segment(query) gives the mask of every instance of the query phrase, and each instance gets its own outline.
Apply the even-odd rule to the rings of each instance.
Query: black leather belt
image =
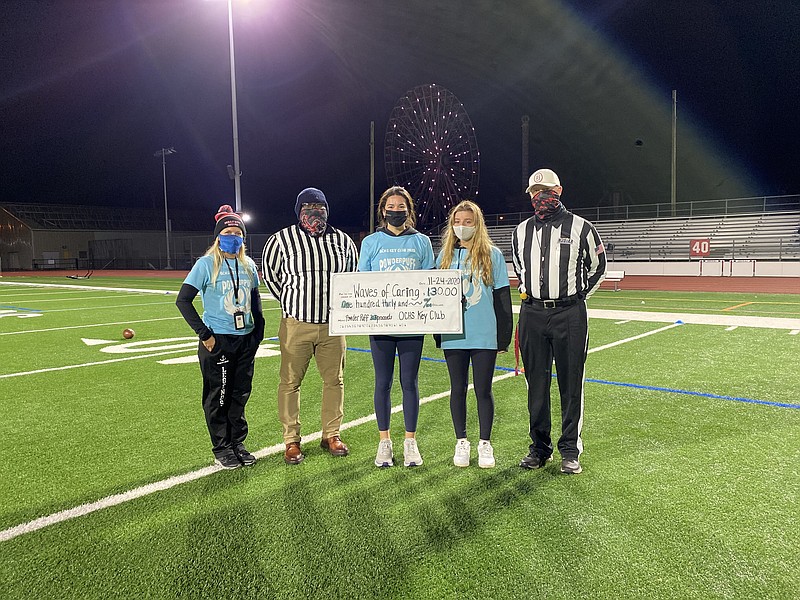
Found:
[[[581,297],[578,295],[552,300],[542,300],[529,297],[522,301],[523,303],[531,305],[535,307],[548,309],[564,307],[573,305],[580,301]]]

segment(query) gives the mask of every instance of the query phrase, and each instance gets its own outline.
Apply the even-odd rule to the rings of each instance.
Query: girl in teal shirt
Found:
[[[461,271],[464,312],[463,334],[442,334],[441,339],[451,383],[450,407],[457,441],[453,461],[456,466],[467,467],[470,461],[470,445],[466,431],[466,400],[470,362],[473,370],[473,382],[477,400],[480,434],[478,449],[479,467],[494,468],[495,461],[490,440],[494,414],[492,383],[497,353],[506,351],[511,339],[513,323],[508,275],[505,260],[500,250],[493,245],[486,229],[482,212],[478,205],[470,201],[462,201],[450,211],[437,266],[443,269],[457,269]]]

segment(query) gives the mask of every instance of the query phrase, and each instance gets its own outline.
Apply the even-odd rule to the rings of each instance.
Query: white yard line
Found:
[[[121,308],[142,307],[157,306],[159,305],[170,304],[174,305],[174,301],[159,302],[153,301],[149,302],[119,305],[111,305],[95,306],[91,307],[92,311]],[[36,311],[44,314],[78,311],[86,311],[88,307],[82,306],[84,307],[78,307],[58,309],[44,309]]]
[[[54,298],[32,299],[26,300],[25,302],[33,304],[33,303],[56,302],[66,302],[113,298],[115,299],[123,297],[137,297],[141,296],[141,292],[134,293],[125,293],[127,294],[114,293],[114,295],[94,296],[81,296],[66,298]]]
[[[15,335],[46,332],[88,328],[112,326],[117,325],[126,325],[171,320],[184,319],[179,315],[174,317],[157,318],[137,320],[128,320],[121,322],[112,322],[58,327],[22,331],[4,332],[0,332],[0,336]]]
[[[82,290],[105,291],[112,291],[135,292],[166,295],[177,295],[177,290],[161,290],[130,288],[121,288],[97,286],[89,286],[66,284],[38,283],[24,282],[4,282],[0,281],[0,285],[6,285],[13,286],[15,285],[38,288],[50,288],[63,289]]]
[[[611,319],[627,319],[633,321],[658,322],[673,323],[679,320],[686,324],[751,327],[755,328],[784,329],[796,329],[800,327],[800,319],[792,318],[783,318],[711,314],[675,313],[660,313],[633,311],[618,311],[589,309],[588,314],[590,318]]]
[[[202,478],[222,470],[219,465],[211,465],[200,469],[135,488],[126,492],[109,496],[102,499],[58,512],[0,531],[0,542],[7,541],[43,528],[120,504]],[[673,325],[618,341],[589,351],[594,352],[635,340],[670,328],[678,324]],[[341,425],[340,430],[346,430],[375,420],[377,416],[373,413]],[[276,454],[284,450],[283,443],[260,449],[253,453],[256,457],[261,458]],[[421,398],[420,405],[449,396],[449,390]],[[321,430],[302,437],[305,443],[320,439],[322,434]],[[493,378],[492,383],[513,377],[515,373],[511,371]],[[402,412],[402,404],[392,408],[392,413]],[[103,362],[114,362],[144,357],[132,357]],[[469,389],[474,388],[470,384]]]
[[[162,295],[177,295],[178,290],[162,290],[131,288],[122,288],[99,286],[89,286],[66,284],[38,283],[26,282],[8,282],[0,281],[0,285],[13,286],[23,286],[37,288],[51,288],[77,290],[112,291],[113,292],[133,292]],[[267,301],[276,301],[271,294],[267,293],[262,295],[262,302]]]
[[[642,338],[680,326],[682,324],[674,323],[664,327],[618,341],[587,350],[589,354],[599,351],[618,346],[625,343]]]
[[[0,332],[0,336],[11,335],[15,335],[53,331],[57,331],[73,329],[78,329],[96,327],[101,327],[113,325],[124,325],[181,319],[184,318],[179,315],[174,317],[156,318],[149,319],[131,320],[120,322],[113,322],[94,324],[90,324],[31,330],[8,332]],[[149,306],[163,303],[152,303],[146,304],[124,305],[127,306]],[[264,312],[269,311],[280,310],[280,307],[262,308]],[[48,311],[44,311],[45,313],[56,312],[63,312],[60,310],[52,310]],[[62,309],[68,311],[81,310],[77,309]]]
[[[54,372],[107,364],[141,359],[158,356],[177,353],[187,353],[187,348],[180,349],[161,352],[150,353],[142,355],[86,363],[39,369],[30,371],[5,374],[0,375],[0,379],[12,378],[15,377]]]
[[[712,325],[794,330],[800,329],[800,319],[794,318],[782,318],[709,314],[649,312],[588,309],[588,318],[650,322],[674,323],[680,321],[686,324]],[[519,313],[520,306],[513,306],[513,312]]]
[[[33,296],[35,297],[70,294],[76,294],[81,292],[81,290],[59,290],[47,291],[42,289],[38,289],[35,291],[30,291],[26,289],[19,291],[25,293],[8,293],[9,289],[3,289],[3,298],[11,298],[28,297]],[[14,289],[9,291],[14,292]]]

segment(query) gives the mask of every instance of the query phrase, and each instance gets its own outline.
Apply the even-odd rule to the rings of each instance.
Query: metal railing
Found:
[[[167,266],[165,256],[158,256],[154,257],[88,259],[82,258],[60,259],[33,259],[32,268],[37,271],[58,270],[92,271],[97,270],[165,270]],[[172,264],[174,270],[190,270],[195,260],[189,256],[173,259]]]
[[[764,196],[678,202],[673,215],[671,203],[663,203],[617,206],[603,206],[591,208],[581,208],[569,209],[574,213],[593,222],[616,220],[643,219],[677,217],[715,216],[754,213],[767,213],[800,210],[800,195],[783,195],[781,196]],[[532,216],[532,211],[485,215],[486,225],[491,226],[515,225]]]

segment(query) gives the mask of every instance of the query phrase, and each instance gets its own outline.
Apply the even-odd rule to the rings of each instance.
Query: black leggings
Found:
[[[473,381],[477,402],[480,433],[480,440],[490,440],[494,414],[494,400],[492,392],[492,380],[494,372],[497,354],[497,350],[481,349],[445,349],[444,353],[449,372],[451,388],[450,401],[451,414],[457,439],[466,438],[466,426],[467,410],[466,401],[470,360],[473,368]]]
[[[391,394],[396,352],[399,357],[400,369],[400,380],[402,392],[405,430],[410,433],[416,431],[419,411],[419,401],[418,376],[424,340],[424,336],[412,336],[406,337],[382,335],[374,335],[369,337],[375,374],[374,406],[379,431],[389,431],[391,411]]]

